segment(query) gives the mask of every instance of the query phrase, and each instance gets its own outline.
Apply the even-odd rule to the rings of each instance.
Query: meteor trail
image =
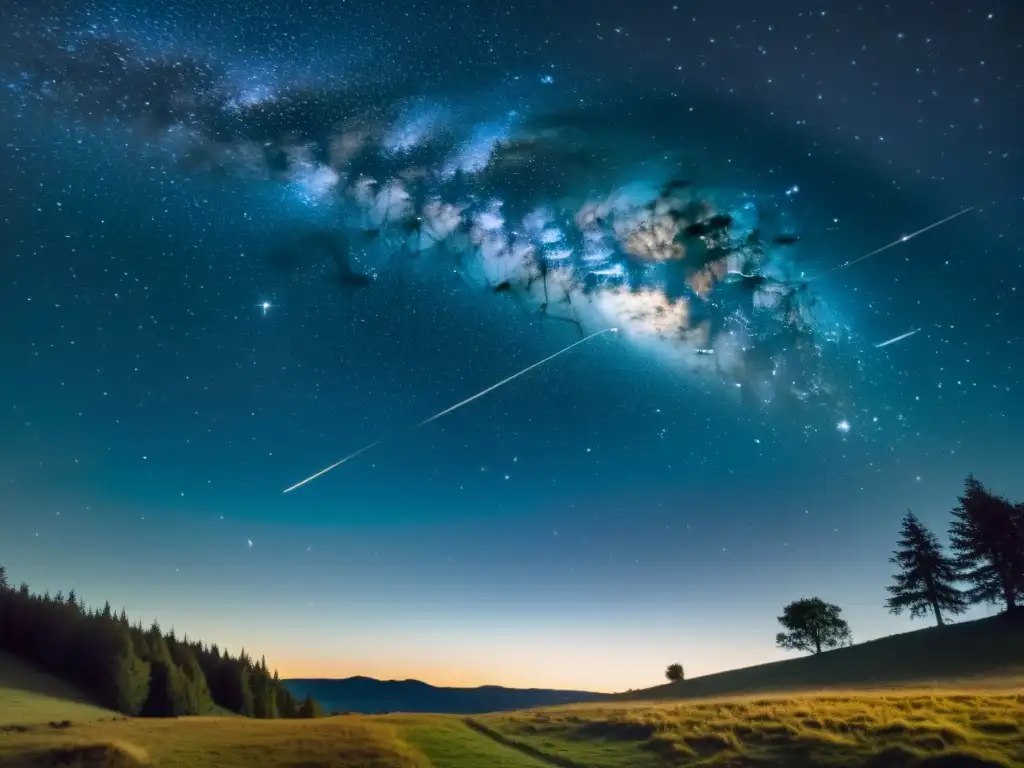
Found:
[[[489,393],[548,361],[597,336],[609,332],[616,333],[618,328],[608,328],[591,334],[553,354],[474,395],[430,417],[411,429],[417,429]]]
[[[288,493],[304,485],[339,466],[358,456],[383,441],[378,440],[366,446],[349,455],[324,469],[292,486],[284,490],[283,493]]]
[[[894,241],[859,257],[851,261],[848,261],[833,267],[810,279],[817,279],[832,272],[847,268],[898,245],[969,212],[974,210],[973,205],[931,224],[908,235],[905,235]]]
[[[922,329],[915,329],[911,331],[900,335],[875,345],[875,348],[882,348],[913,336]]]
[[[618,328],[613,327],[604,329],[589,335],[508,377],[472,396],[442,411],[411,427],[408,431],[412,431],[432,422],[491,392],[547,362],[559,356],[597,336],[607,333],[618,333]],[[383,437],[351,454],[311,476],[284,490],[283,493],[288,493],[310,482],[383,442]]]

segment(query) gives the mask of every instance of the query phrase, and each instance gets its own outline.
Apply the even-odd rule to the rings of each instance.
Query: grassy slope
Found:
[[[822,689],[846,689],[955,684],[959,688],[991,689],[995,687],[1020,688],[1024,683],[1024,623],[1011,624],[1002,616],[942,627],[934,627],[892,636],[828,652],[818,656],[807,656],[714,674],[620,695],[625,699],[677,699],[771,692],[792,692]]]
[[[83,722],[114,717],[115,713],[95,705],[85,696],[71,686],[55,678],[34,669],[12,656],[0,651],[0,728],[14,724],[28,724],[67,721]]]
[[[619,706],[589,705],[483,716],[472,721],[503,743],[516,746],[566,768],[664,768],[674,766],[857,766],[972,768],[1024,766],[1024,695],[1006,693],[996,694],[861,693],[853,695],[662,703],[625,703]]]

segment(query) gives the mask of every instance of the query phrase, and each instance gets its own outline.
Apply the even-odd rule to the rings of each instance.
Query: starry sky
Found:
[[[907,507],[942,534],[968,471],[1002,494],[1024,499],[1024,285],[1024,148],[1021,136],[1024,13],[1016,2],[654,1],[461,0],[250,2],[12,0],[0,13],[0,555],[13,580],[113,605],[236,651],[243,644],[289,676],[417,678],[436,684],[565,687],[612,691],[658,684],[667,663],[681,661],[692,676],[784,657],[772,644],[783,604],[811,594],[841,605],[858,641],[922,626],[884,612],[890,553]],[[591,334],[585,343],[419,429],[409,428]],[[383,443],[297,489],[281,491],[381,438]]]

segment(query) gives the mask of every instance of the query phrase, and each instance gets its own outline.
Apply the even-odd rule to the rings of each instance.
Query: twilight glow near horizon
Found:
[[[900,519],[908,507],[941,536],[969,471],[998,493],[1024,499],[1024,332],[1023,152],[1014,117],[1024,112],[1022,14],[1012,2],[909,4],[859,9],[842,2],[585,2],[410,0],[393,13],[365,0],[289,3],[15,0],[0,23],[0,317],[0,560],[12,581],[124,607],[132,617],[267,659],[285,677],[417,678],[435,684],[621,690],[659,684],[672,661],[694,676],[786,657],[773,645],[783,604],[810,595],[841,605],[858,641],[928,625],[887,614],[883,606]]]

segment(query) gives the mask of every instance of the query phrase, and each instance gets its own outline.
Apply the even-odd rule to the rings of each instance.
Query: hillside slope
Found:
[[[56,678],[35,669],[16,657],[0,651],[0,727],[64,721],[83,722],[114,717],[116,713],[93,704],[88,698],[75,688]]]
[[[790,692],[820,689],[848,689],[921,685],[955,685],[959,687],[1019,687],[1024,680],[1024,622],[1010,622],[1005,615],[941,627],[933,627],[878,639],[821,654],[737,669],[618,695],[614,699],[676,699],[774,692]]]
[[[516,689],[491,686],[472,688],[438,687],[416,680],[384,681],[366,677],[353,677],[344,679],[290,679],[283,682],[299,698],[311,695],[329,711],[374,714],[393,712],[450,714],[472,714],[583,702],[594,702],[603,699],[608,695],[589,692],[540,689]]]

